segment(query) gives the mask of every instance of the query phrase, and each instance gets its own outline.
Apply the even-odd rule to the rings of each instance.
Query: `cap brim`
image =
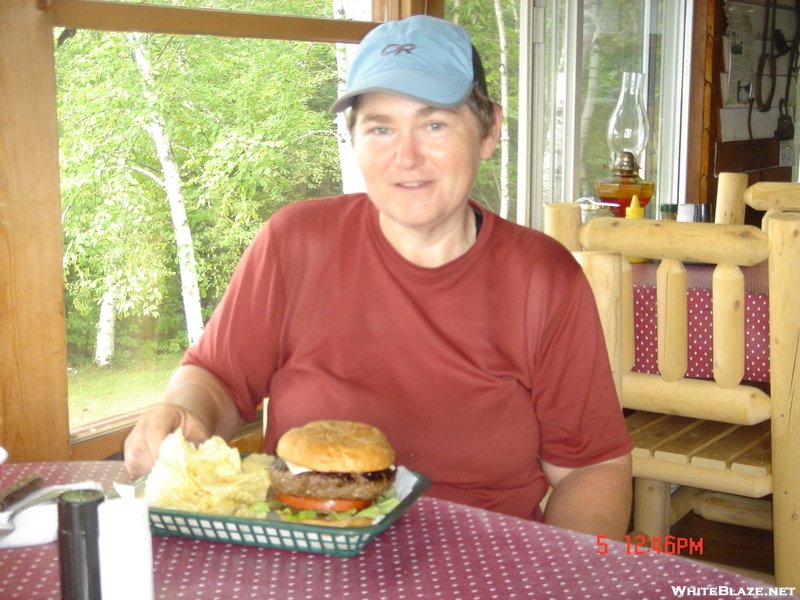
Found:
[[[368,92],[384,92],[419,102],[426,105],[447,110],[457,108],[466,102],[472,90],[472,83],[461,78],[453,77],[425,71],[408,69],[397,69],[388,72],[384,72],[361,80],[357,88],[346,92],[331,106],[330,111],[335,114],[351,106],[355,97]]]

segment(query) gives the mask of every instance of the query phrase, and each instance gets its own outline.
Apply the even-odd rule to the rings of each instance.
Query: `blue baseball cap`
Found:
[[[348,75],[346,91],[331,107],[331,113],[338,113],[352,105],[355,97],[366,92],[386,92],[438,108],[453,109],[463,104],[471,94],[474,84],[486,94],[485,75],[478,55],[467,32],[459,26],[438,18],[420,15],[397,21],[387,22],[370,31],[362,40]]]

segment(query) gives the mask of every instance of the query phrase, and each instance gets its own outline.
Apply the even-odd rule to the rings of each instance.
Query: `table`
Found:
[[[156,598],[174,600],[248,599],[319,600],[500,599],[647,598],[651,600],[676,598],[670,586],[697,586],[706,598],[745,598],[745,594],[710,594],[706,588],[765,588],[764,583],[668,554],[635,554],[622,543],[599,545],[597,538],[424,496],[392,527],[383,532],[356,557],[347,558],[170,537],[153,536]],[[0,598],[27,600],[59,599],[58,547],[54,544],[0,550]],[[27,472],[38,471],[49,485],[90,480],[101,482],[109,491],[113,481],[129,482],[121,461],[13,464],[5,466],[0,484],[3,488]]]
[[[688,366],[686,377],[706,379],[713,379],[712,326],[712,304],[711,283],[714,265],[686,265],[687,274],[688,342]],[[768,266],[766,262],[754,266],[741,268],[745,279],[745,381],[768,382],[770,366],[768,296]],[[643,263],[633,264],[635,339],[636,355],[633,372],[657,374],[657,356],[656,273],[659,263],[654,260]]]

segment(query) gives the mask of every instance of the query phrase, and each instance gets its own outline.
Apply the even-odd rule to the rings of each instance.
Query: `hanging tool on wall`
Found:
[[[777,67],[776,62],[778,56],[775,52],[775,39],[774,35],[777,6],[777,0],[766,0],[764,8],[764,22],[762,32],[762,48],[757,67],[755,82],[755,101],[759,112],[766,112],[770,110],[775,90],[777,77]],[[764,99],[762,88],[764,73],[766,66],[769,70],[770,86],[768,96]]]
[[[779,102],[779,114],[775,136],[781,141],[794,139],[795,131],[793,120],[788,112],[790,93],[798,72],[798,58],[800,55],[800,0],[795,0],[795,32],[792,40],[787,49],[789,55],[786,76],[786,82],[784,96]]]

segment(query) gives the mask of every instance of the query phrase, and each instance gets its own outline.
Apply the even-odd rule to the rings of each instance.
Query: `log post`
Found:
[[[621,266],[622,260],[618,253],[576,252],[574,255],[583,268],[593,292],[599,313],[615,385],[620,403],[622,398],[622,334],[621,307],[622,299]]]
[[[745,204],[743,196],[748,184],[748,175],[745,173],[734,173],[724,172],[719,174],[717,197],[714,222],[717,224],[744,224]]]
[[[544,232],[560,242],[571,252],[577,252],[582,249],[577,239],[576,233],[581,224],[581,211],[580,206],[576,203],[552,203],[544,205]]]
[[[37,8],[37,3],[31,0],[1,0],[0,5],[0,148],[0,312],[0,443],[9,450],[12,462],[68,460],[70,455],[68,416],[66,348],[63,289],[61,216],[58,163],[58,148],[53,27],[46,12]]]
[[[669,535],[670,519],[670,483],[638,477],[634,481],[634,497],[636,501],[634,505],[634,530],[643,533],[646,537],[663,536]]]
[[[712,282],[712,302],[713,366],[714,379],[722,388],[733,388],[742,381],[745,371],[745,298],[744,275],[738,266],[727,264],[718,264],[714,271]]]
[[[621,275],[622,305],[622,373],[625,374],[631,371],[635,363],[635,324],[634,301],[634,291],[632,267],[630,261],[622,260]]]
[[[678,381],[685,376],[688,366],[688,334],[687,277],[684,265],[679,261],[668,259],[663,260],[657,271],[657,357],[659,371],[663,379],[668,382]]]
[[[763,232],[768,232],[769,228],[769,222],[773,215],[780,214],[784,211],[778,208],[768,208],[764,213],[762,217],[761,228]]]
[[[800,587],[800,476],[800,388],[797,375],[800,371],[800,311],[797,306],[800,292],[800,214],[785,213],[772,216],[769,223],[769,277],[771,376],[771,394],[773,402],[772,427],[773,516],[775,553],[775,582],[780,587]]]

